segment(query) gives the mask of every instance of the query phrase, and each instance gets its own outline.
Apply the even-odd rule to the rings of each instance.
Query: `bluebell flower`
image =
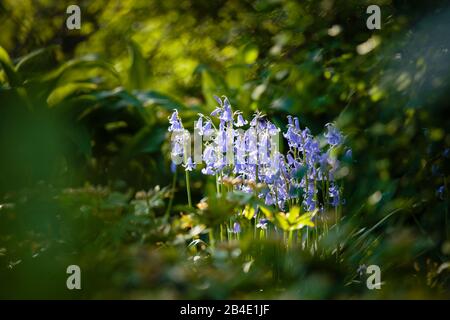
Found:
[[[444,199],[445,186],[443,185],[441,185],[441,186],[437,188],[436,192],[436,196],[441,200],[445,200]]]
[[[258,111],[254,114],[253,118],[250,123],[250,126],[253,127],[258,128],[256,129],[261,130],[265,129],[266,125],[265,115]]]
[[[246,164],[246,156],[245,141],[244,137],[238,136],[235,141],[234,148],[235,146],[236,164],[238,165],[242,165]]]
[[[286,157],[287,159],[288,164],[292,166],[293,165],[295,161],[291,153],[288,153]]]
[[[223,110],[220,116],[220,119],[226,122],[229,122],[233,120],[233,114],[228,100],[225,96],[223,103]]]
[[[203,135],[204,134],[203,125],[202,117],[200,117],[195,124],[194,128],[197,130],[199,135]]]
[[[204,125],[202,129],[203,135],[208,136],[210,136],[214,131],[212,127],[212,125],[211,121],[208,120],[205,125]]]
[[[293,148],[294,147],[296,148],[300,147],[302,143],[301,136],[297,133],[291,128],[288,128],[287,132],[282,135],[287,139],[289,147]]]
[[[215,172],[213,167],[211,166],[207,166],[201,170],[202,173],[206,175],[215,175]]]
[[[326,171],[328,167],[329,163],[330,155],[328,151],[327,151],[320,155],[319,163],[320,167],[323,171]]]
[[[236,174],[245,174],[246,167],[244,163],[236,163],[233,169],[233,173]]]
[[[316,190],[313,183],[310,183],[307,191],[304,195],[304,204],[306,211],[312,211],[316,209],[316,200],[315,198]]]
[[[221,98],[215,95],[213,95],[213,98],[217,101],[220,106],[222,106],[223,103],[222,102]]]
[[[303,149],[306,155],[306,159],[307,163],[311,166],[314,166],[320,159],[320,150],[318,141],[316,141],[313,137],[309,136],[308,136],[304,144],[304,145]]]
[[[329,195],[331,198],[330,206],[336,207],[338,206],[340,202],[339,191],[336,185],[332,184],[331,184],[329,188]]]
[[[325,134],[325,136],[327,139],[328,144],[332,146],[336,146],[341,144],[343,139],[341,134],[339,130],[332,124],[328,123],[326,126],[327,130],[328,130]]]
[[[299,121],[298,117],[294,117],[294,125],[295,129],[299,131],[300,130]]]
[[[241,232],[241,228],[239,223],[237,222],[236,221],[233,225],[233,233],[239,233]]]
[[[267,205],[271,205],[275,203],[275,199],[272,195],[271,192],[267,192],[266,196],[265,197],[265,204]]]
[[[236,123],[235,124],[236,127],[241,127],[247,124],[249,122],[243,118],[242,114],[238,114]]]
[[[214,109],[212,113],[211,111],[211,116],[217,117],[220,118],[222,113],[222,108],[220,107],[216,107],[215,110]]]
[[[177,166],[175,162],[171,161],[170,168],[171,172],[174,173],[176,172],[176,166]]]
[[[176,129],[173,134],[171,138],[171,154],[172,160],[176,159],[176,164],[181,164],[184,154],[185,145],[187,141],[189,132],[182,131],[185,129],[180,130]]]
[[[280,179],[278,180],[277,180],[274,186],[275,191],[276,190],[275,194],[277,195],[278,204],[281,208],[280,204],[284,204],[289,198],[288,189],[286,181],[284,179]]]
[[[202,169],[202,173],[205,174],[209,175],[213,175],[217,172],[214,170],[214,166],[217,160],[217,157],[216,152],[213,146],[214,145],[208,145],[205,149],[203,153],[203,160],[205,161],[206,167]]]
[[[227,164],[226,163],[226,158],[223,156],[222,155],[214,165],[214,169],[217,173],[218,172],[222,171]]]
[[[186,162],[183,166],[183,168],[184,166],[186,171],[193,171],[191,170],[195,167],[195,163],[193,162],[191,157],[189,157]]]
[[[280,129],[274,125],[274,124],[269,121],[267,121],[267,128],[269,135],[273,136],[279,133],[280,131]]]
[[[264,229],[264,230],[267,229],[268,223],[268,219],[262,218],[258,221],[258,222],[256,226],[257,228]]]
[[[293,126],[293,120],[291,115],[289,115],[287,116],[288,122],[288,126]]]
[[[169,117],[169,121],[170,125],[168,129],[169,132],[185,130],[184,129],[180,119],[178,115],[178,111],[175,109],[171,116]]]
[[[220,117],[223,111],[223,107],[222,109],[223,104],[222,99],[215,95],[213,95],[214,99],[218,102],[219,106],[217,106],[211,114],[211,116],[218,117]]]

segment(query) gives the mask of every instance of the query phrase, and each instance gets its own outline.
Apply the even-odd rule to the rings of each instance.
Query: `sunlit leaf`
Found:
[[[16,86],[20,85],[20,79],[10,58],[8,54],[4,48],[0,46],[0,65],[3,69],[6,75],[11,86]]]

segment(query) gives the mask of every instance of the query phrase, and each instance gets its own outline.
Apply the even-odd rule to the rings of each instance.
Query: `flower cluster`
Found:
[[[206,175],[215,175],[219,182],[229,184],[236,190],[252,193],[263,199],[266,205],[275,205],[285,211],[288,205],[302,205],[306,211],[320,210],[328,206],[335,207],[342,203],[339,186],[334,178],[340,163],[336,156],[335,149],[343,150],[343,136],[333,124],[327,124],[323,140],[313,136],[308,128],[301,129],[298,117],[288,116],[287,130],[283,135],[289,148],[285,155],[279,152],[279,138],[281,130],[262,113],[256,112],[250,122],[246,121],[240,111],[233,112],[229,100],[225,97],[220,98],[215,96],[218,105],[209,117],[201,114],[195,124],[195,132],[202,137],[204,148],[200,158],[205,162],[201,172]],[[190,137],[186,132],[176,110],[169,119],[171,132],[181,132],[172,142],[172,155],[184,159],[185,170],[191,170],[196,166],[185,146]],[[351,157],[351,150],[347,148],[344,156]],[[218,122],[218,127],[214,124]]]

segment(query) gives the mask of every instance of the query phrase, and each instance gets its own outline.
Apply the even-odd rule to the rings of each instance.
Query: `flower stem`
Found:
[[[212,227],[209,232],[209,236],[210,244],[211,248],[214,248],[215,246],[214,231]]]
[[[186,185],[187,191],[188,203],[189,207],[192,207],[191,193],[190,188],[190,180],[189,171],[187,170],[185,171],[186,177]]]
[[[338,242],[337,240],[336,257],[336,258],[339,263],[340,249],[340,239],[339,228],[338,219],[339,221],[338,212],[338,207],[336,207],[335,210],[335,226],[337,233],[338,238],[337,236]]]
[[[293,236],[293,231],[291,230],[289,231],[288,244],[288,248],[291,248],[292,244]]]

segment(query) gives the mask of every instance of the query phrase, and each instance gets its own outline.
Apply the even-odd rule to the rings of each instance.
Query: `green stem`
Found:
[[[306,231],[306,243],[305,248],[308,248],[309,244],[309,229],[307,226]]]
[[[186,177],[186,185],[187,191],[188,203],[189,207],[192,207],[191,193],[190,188],[190,182],[189,171],[187,170],[185,171]]]
[[[212,227],[209,232],[209,236],[210,244],[211,248],[214,248],[215,245],[214,232]]]
[[[336,257],[336,258],[339,263],[340,249],[340,237],[339,233],[338,216],[338,209],[336,206],[335,211],[335,221],[336,225],[335,226],[337,234],[337,240]]]
[[[293,235],[293,231],[291,230],[289,231],[288,244],[288,248],[291,248],[292,244]]]
[[[216,174],[216,192],[218,196],[220,193],[219,183],[218,178],[218,174]]]

